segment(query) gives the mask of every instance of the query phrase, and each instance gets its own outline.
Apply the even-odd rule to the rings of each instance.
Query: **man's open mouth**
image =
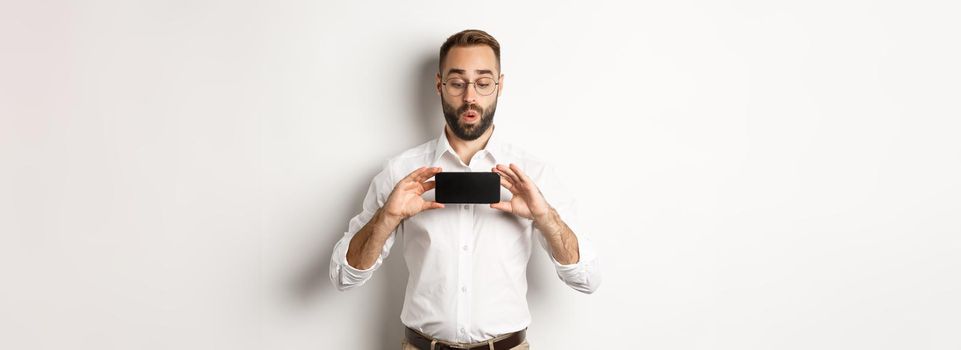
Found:
[[[479,117],[479,113],[473,110],[469,110],[461,114],[463,119],[470,121],[477,119]]]

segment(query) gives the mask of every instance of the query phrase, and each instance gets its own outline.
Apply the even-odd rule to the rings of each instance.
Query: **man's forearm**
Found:
[[[554,259],[560,263],[566,265],[577,263],[579,260],[579,248],[577,239],[573,232],[563,221],[554,208],[550,208],[549,213],[542,218],[538,218],[534,222],[535,227],[542,232],[552,251]]]
[[[400,220],[385,213],[382,208],[377,210],[373,216],[364,227],[353,236],[350,242],[346,257],[348,264],[357,269],[364,270],[369,268],[375,264],[386,242],[390,235],[396,228],[399,224]]]

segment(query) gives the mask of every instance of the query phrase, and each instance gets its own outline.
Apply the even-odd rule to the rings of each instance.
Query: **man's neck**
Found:
[[[494,125],[491,125],[491,127],[475,140],[469,141],[461,139],[454,135],[448,126],[445,126],[445,135],[452,148],[465,165],[469,165],[472,158],[478,151],[485,148],[494,130]]]

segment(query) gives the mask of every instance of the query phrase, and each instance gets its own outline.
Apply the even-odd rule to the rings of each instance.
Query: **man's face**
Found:
[[[435,80],[438,93],[441,97],[442,107],[446,122],[455,135],[459,138],[468,141],[477,139],[491,127],[496,108],[497,100],[503,88],[503,76],[499,71],[495,54],[491,48],[485,45],[478,45],[466,47],[455,47],[450,50],[442,65],[442,71],[437,75]],[[458,96],[453,96],[443,84],[451,79],[458,78],[471,83],[482,77],[491,78],[500,85],[495,86],[494,92],[487,96],[479,94],[474,84],[467,85],[465,90]]]

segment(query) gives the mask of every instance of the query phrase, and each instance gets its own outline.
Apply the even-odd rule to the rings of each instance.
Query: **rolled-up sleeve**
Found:
[[[370,268],[361,270],[348,264],[346,257],[350,242],[354,235],[369,222],[379,208],[383,206],[393,187],[389,162],[380,173],[372,180],[363,203],[362,211],[349,221],[348,229],[334,247],[330,263],[329,276],[334,286],[341,291],[361,286],[367,282],[388,256],[396,236],[401,229],[402,225],[389,236],[376,261]]]
[[[534,228],[534,233],[539,244],[547,253],[554,266],[558,276],[565,284],[580,292],[590,294],[597,290],[601,281],[601,273],[596,250],[591,235],[584,231],[578,221],[576,200],[560,180],[555,170],[552,166],[547,165],[542,168],[542,172],[536,181],[541,191],[550,205],[557,211],[561,218],[573,232],[578,241],[579,257],[578,262],[571,264],[562,264],[555,259],[550,246],[540,231]]]

